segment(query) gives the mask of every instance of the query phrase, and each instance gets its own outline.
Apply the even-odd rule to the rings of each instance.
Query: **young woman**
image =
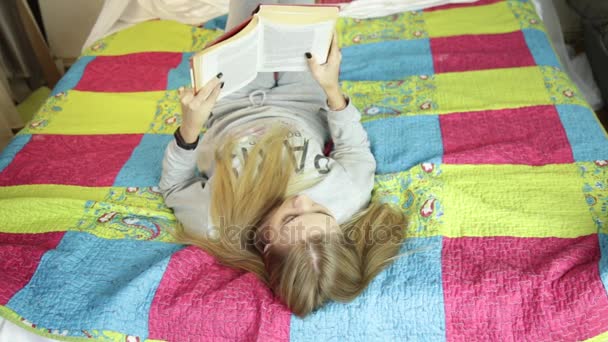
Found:
[[[221,73],[195,95],[191,89],[180,89],[182,109],[182,124],[175,133],[175,139],[166,148],[160,185],[167,205],[172,208],[180,224],[173,233],[180,242],[196,245],[215,256],[222,264],[256,273],[295,314],[303,317],[329,300],[346,302],[355,298],[381,270],[395,258],[402,242],[406,221],[404,215],[386,204],[370,203],[376,163],[370,151],[367,135],[360,122],[360,113],[340,91],[338,80],[341,55],[334,35],[327,63],[319,65],[309,53],[301,57],[307,60],[311,72],[280,72],[275,80],[273,73],[262,73],[246,87],[216,102],[223,86]],[[331,139],[334,148],[328,156],[323,153],[324,145]],[[238,17],[245,17],[252,8],[240,8]],[[238,24],[232,5],[229,23]],[[199,134],[204,125],[209,128],[199,144]]]

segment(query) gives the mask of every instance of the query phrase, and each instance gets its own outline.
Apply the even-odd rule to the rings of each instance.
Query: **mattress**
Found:
[[[150,341],[292,340],[297,341],[344,340],[473,341],[484,340],[593,341],[608,340],[608,225],[608,138],[605,130],[560,65],[532,3],[524,0],[482,0],[470,5],[452,5],[364,20],[341,18],[337,27],[342,51],[341,87],[359,109],[378,165],[373,200],[394,203],[410,217],[401,257],[374,280],[362,295],[349,304],[331,303],[303,319],[293,316],[254,275],[223,267],[201,249],[176,243],[167,232],[177,221],[164,202],[158,188],[163,153],[181,119],[176,88],[189,84],[188,57],[223,32],[161,20],[142,23],[102,39],[85,51],[59,83],[41,109],[0,155],[0,317],[34,334],[59,340]]]

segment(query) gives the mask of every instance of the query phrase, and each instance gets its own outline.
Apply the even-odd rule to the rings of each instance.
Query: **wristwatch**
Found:
[[[180,132],[180,128],[178,127],[174,133],[174,137],[178,146],[183,149],[188,150],[195,150],[198,145],[200,137],[201,136],[197,137],[196,141],[192,143],[186,143],[183,138]]]

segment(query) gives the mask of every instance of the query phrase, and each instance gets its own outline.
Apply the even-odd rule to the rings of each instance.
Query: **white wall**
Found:
[[[49,44],[54,57],[61,58],[75,58],[79,56],[83,45],[102,8],[104,0],[39,0],[42,17]]]

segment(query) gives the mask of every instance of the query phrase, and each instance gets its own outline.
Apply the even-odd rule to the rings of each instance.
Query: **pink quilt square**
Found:
[[[450,114],[439,116],[444,151],[443,162],[454,164],[511,164],[540,165],[573,162],[573,154],[565,131],[562,125],[558,114],[554,106],[533,106],[513,109],[493,110]]]
[[[170,69],[175,68],[180,64],[183,54],[179,53],[161,52],[144,52],[117,56],[99,56],[89,63],[85,69],[82,78],[74,89],[84,91],[109,92],[127,92],[160,91],[167,89],[168,76]]]
[[[550,238],[485,237],[443,238],[442,267],[446,322],[446,336],[448,341],[580,341],[600,334],[608,330],[608,299],[600,278],[598,265],[600,254],[597,234],[573,239]]]
[[[29,143],[22,148],[15,156],[11,163],[0,173],[0,186],[31,184],[57,184],[87,186],[111,186],[122,167],[127,161],[142,138],[142,134],[123,134],[119,135],[33,135]]]
[[[30,280],[37,268],[43,254],[47,251],[56,247],[61,240],[65,232],[49,232],[51,233],[31,234],[18,234],[0,233],[0,305],[6,305],[13,295],[23,288]]]
[[[149,317],[149,338],[172,341],[289,341],[290,311],[274,297],[270,290],[252,274],[228,268],[220,265],[210,256],[196,247],[188,247],[175,253],[169,263],[153,300]]]
[[[466,35],[458,36],[431,38],[430,43],[435,73],[458,72],[464,71],[533,66],[535,62],[534,58],[528,47],[522,31],[510,32],[512,33],[496,34]]]

